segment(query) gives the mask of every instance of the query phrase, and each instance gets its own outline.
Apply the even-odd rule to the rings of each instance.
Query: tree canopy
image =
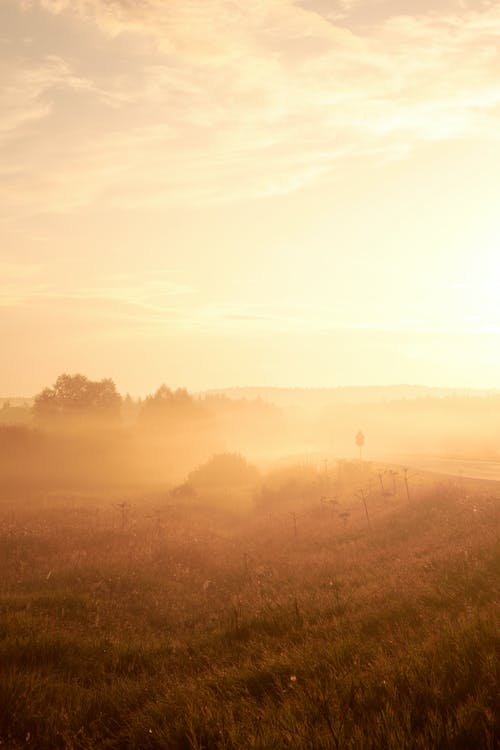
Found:
[[[112,379],[104,379],[100,381],[93,381],[81,374],[61,374],[52,388],[46,388],[36,396],[33,409],[35,418],[40,421],[74,422],[80,424],[91,421],[110,422],[118,420],[120,415],[121,398]]]

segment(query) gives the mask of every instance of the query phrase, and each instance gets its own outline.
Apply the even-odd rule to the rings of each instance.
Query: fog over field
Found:
[[[262,470],[286,464],[305,464],[312,467],[361,458],[355,438],[360,429],[365,437],[361,455],[366,460],[433,470],[442,473],[500,479],[500,394],[496,392],[460,391],[411,387],[312,389],[241,388],[192,394],[185,389],[173,390],[164,385],[144,398],[121,397],[111,379],[92,381],[84,375],[60,375],[55,384],[31,399],[3,399],[0,415],[2,485],[9,486],[92,488],[169,488],[184,481],[189,473],[218,454],[240,454]]]
[[[488,0],[0,0],[0,750],[497,750],[500,746],[500,544],[500,4]]]

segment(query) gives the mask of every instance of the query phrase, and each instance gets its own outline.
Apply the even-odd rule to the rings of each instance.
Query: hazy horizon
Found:
[[[256,384],[217,386],[198,390],[188,391],[194,396],[214,395],[218,394],[237,395],[241,393],[244,398],[246,394],[262,392],[336,392],[351,391],[355,392],[370,391],[394,391],[395,395],[402,390],[409,393],[402,398],[412,398],[412,392],[417,398],[419,394],[429,393],[439,397],[443,395],[480,395],[495,394],[500,392],[500,388],[474,388],[447,386],[438,386],[419,383],[384,383],[380,384],[366,383],[367,384],[313,385],[303,386],[297,385],[285,386],[277,384],[276,385]],[[53,385],[53,383],[43,383],[33,392],[28,394],[18,393],[0,393],[0,403],[10,400],[21,401],[33,401],[34,397],[46,387]],[[161,383],[157,383],[156,387],[140,393],[135,393],[125,388],[118,388],[119,393],[123,396],[129,395],[134,399],[143,399],[158,389]],[[186,387],[182,384],[165,384],[174,389]],[[110,377],[115,382],[115,378]]]

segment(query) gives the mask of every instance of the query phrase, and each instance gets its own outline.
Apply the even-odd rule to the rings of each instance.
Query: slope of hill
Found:
[[[271,502],[240,519],[231,514],[159,501],[112,502],[108,499],[48,498],[22,506],[3,503],[0,519],[0,612],[0,739],[2,746],[84,750],[95,748],[142,750],[208,750],[289,748],[295,750],[388,750],[440,748],[444,750],[491,750],[498,746],[498,626],[499,544],[498,485],[462,485],[427,483],[412,486],[411,503],[397,485],[383,493],[329,495],[287,511]],[[354,465],[351,480],[358,482]]]

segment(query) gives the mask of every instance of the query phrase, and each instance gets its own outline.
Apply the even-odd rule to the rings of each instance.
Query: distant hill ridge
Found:
[[[235,387],[216,389],[201,392],[199,395],[220,395],[235,399],[260,399],[272,402],[280,406],[299,404],[317,405],[325,403],[374,403],[384,401],[407,400],[422,398],[471,397],[482,397],[499,393],[500,391],[491,389],[451,388],[430,387],[426,386],[401,384],[386,386],[343,386],[328,388],[311,388],[299,387],[295,388],[273,387]]]
[[[210,389],[201,391],[194,394],[200,397],[211,396],[225,396],[232,399],[262,400],[281,406],[290,406],[304,404],[312,405],[343,403],[374,403],[386,401],[409,400],[424,398],[481,397],[500,395],[500,389],[448,388],[401,384],[382,386],[295,387],[249,386]],[[5,403],[13,407],[30,408],[34,402],[34,397],[10,396],[0,396],[0,409]]]

